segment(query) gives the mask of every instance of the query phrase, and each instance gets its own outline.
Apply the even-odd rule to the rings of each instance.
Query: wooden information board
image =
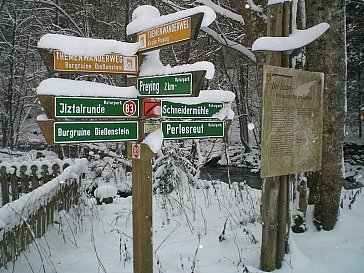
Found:
[[[323,108],[323,77],[321,73],[303,71],[267,65],[264,69],[263,96],[262,150],[261,177],[269,177],[278,176],[307,171],[313,171],[321,169],[322,147]]]

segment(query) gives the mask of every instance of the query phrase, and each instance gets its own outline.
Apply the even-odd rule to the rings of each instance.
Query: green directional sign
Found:
[[[146,97],[151,96],[155,97],[156,96],[188,96],[192,94],[192,83],[193,79],[192,77],[192,73],[186,73],[184,74],[177,74],[165,76],[144,77],[138,78],[137,83],[137,89],[139,90],[140,96]]]
[[[54,122],[54,143],[64,143],[87,142],[110,142],[114,141],[137,140],[138,138],[138,122],[136,121],[112,122]]]
[[[224,121],[162,121],[162,131],[165,139],[176,139],[197,138],[223,137],[224,137]]]
[[[211,118],[220,111],[224,107],[224,103],[211,103],[189,104],[178,103],[167,101],[162,100],[161,105],[161,116],[171,118]]]
[[[132,117],[138,117],[139,109],[139,103],[138,99],[132,99],[102,98],[80,97],[55,97],[55,117],[62,118],[109,118]]]

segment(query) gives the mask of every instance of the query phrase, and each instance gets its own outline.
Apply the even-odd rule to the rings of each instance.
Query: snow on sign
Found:
[[[303,71],[267,65],[264,69],[263,96],[262,151],[261,178],[268,177],[279,176],[301,172],[319,170],[321,167],[321,162],[323,114],[323,74],[319,73]]]
[[[176,139],[197,138],[205,138],[220,137],[224,137],[224,121],[162,121],[161,124],[164,139]]]
[[[105,98],[81,97],[55,97],[55,117],[60,118],[110,118],[133,117],[138,117],[139,100],[135,99],[127,99]]]

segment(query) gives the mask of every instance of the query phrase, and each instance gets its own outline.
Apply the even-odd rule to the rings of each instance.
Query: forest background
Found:
[[[188,44],[164,49],[161,53],[162,62],[173,66],[201,61],[210,61],[215,64],[216,71],[213,79],[205,82],[205,89],[213,89],[232,90],[236,95],[236,113],[240,126],[240,141],[245,148],[241,152],[246,152],[259,141],[260,121],[260,103],[261,93],[258,68],[264,63],[264,53],[253,54],[250,49],[255,39],[266,35],[266,1],[221,0],[212,2],[204,0],[192,1],[171,1],[167,0],[141,1],[132,0],[126,1],[76,0],[61,1],[41,0],[11,1],[3,0],[0,4],[0,109],[1,117],[0,121],[1,131],[0,140],[1,146],[15,149],[44,140],[36,122],[36,117],[41,111],[35,92],[39,82],[50,76],[37,51],[37,43],[43,34],[54,33],[90,38],[113,39],[126,42],[126,26],[130,22],[132,12],[138,5],[147,4],[155,6],[164,14],[172,13],[178,10],[202,4],[213,4],[218,16],[214,24],[201,30],[197,41]],[[364,5],[362,1],[346,1],[347,75],[347,89],[348,111],[346,126],[355,133],[359,131],[358,112],[364,101],[363,78],[363,49],[361,39],[364,30],[360,13]],[[74,76],[74,78],[101,82],[121,86],[126,84],[126,76],[92,75]],[[306,28],[306,13],[310,14],[310,1],[298,1],[297,23],[298,29]],[[294,59],[295,68],[305,69],[306,59],[305,52],[301,52]],[[248,137],[247,123],[255,123],[254,134]]]

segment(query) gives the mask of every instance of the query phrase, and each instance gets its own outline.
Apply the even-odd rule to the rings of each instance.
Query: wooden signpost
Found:
[[[137,99],[124,98],[90,97],[58,97],[51,95],[40,95],[38,96],[45,113],[49,119],[60,118],[58,119],[67,118],[85,119],[94,118],[99,119],[122,118],[137,118],[139,115],[139,100]]]
[[[292,43],[287,43],[279,49],[272,47],[274,38],[270,38],[271,43],[262,42],[267,51],[265,72],[264,81],[262,133],[262,159],[261,176],[264,177],[261,202],[262,230],[262,235],[260,269],[264,271],[272,271],[282,266],[284,256],[288,249],[288,242],[290,226],[289,203],[289,174],[293,173],[320,169],[321,156],[322,118],[322,77],[317,73],[289,70],[290,64],[290,53],[306,45],[324,33],[328,29],[328,24],[323,24],[324,28],[309,39],[297,40],[297,37],[291,37],[299,47],[292,48]],[[279,38],[274,41],[283,40],[280,38],[290,36],[292,14],[291,14],[291,1],[268,3],[267,14],[267,36]],[[253,43],[252,48],[259,48],[259,43],[260,38]],[[291,48],[285,49],[287,45]]]
[[[115,53],[96,56],[82,56],[66,54],[59,50],[38,48],[38,50],[42,57],[44,62],[46,65],[50,74],[59,73],[103,73],[122,74],[137,75],[139,70],[138,56],[125,56]]]
[[[158,129],[162,130],[165,139],[175,139],[225,137],[231,122],[214,119],[216,114],[225,107],[223,102],[202,102],[194,104],[187,104],[170,101],[162,97],[197,97],[203,85],[206,71],[193,71],[185,73],[139,77],[136,83],[140,99],[89,97],[59,97],[51,95],[40,95],[39,99],[44,109],[48,119],[37,121],[48,143],[55,144],[120,141],[128,141],[128,154],[132,160],[133,212],[133,253],[134,273],[153,273],[152,212],[152,166],[151,161],[155,154],[148,145],[142,142],[145,136]],[[138,74],[138,56],[123,56],[119,54],[106,54],[102,56],[74,56],[68,55],[56,49],[38,49],[51,73],[124,73],[132,75]],[[196,39],[200,28],[204,13],[198,13],[193,15],[157,26],[128,36],[129,41],[143,43],[140,52],[146,52],[159,49],[167,46],[183,43]],[[175,120],[162,120],[170,118]]]
[[[139,51],[142,52],[146,52],[162,48],[168,46],[184,43],[191,41],[196,39],[201,25],[204,14],[202,13],[198,13],[185,18],[184,18],[145,30],[128,36],[127,38],[129,42],[139,42],[143,45]]]
[[[207,71],[201,70],[203,71],[195,71],[187,73],[180,74],[162,75],[151,76],[145,77],[139,77],[137,80],[137,88],[139,91],[141,97],[170,97],[191,96],[195,97],[199,95],[199,93],[202,88],[206,72]]]
[[[217,103],[218,102],[210,103],[208,102],[196,104],[185,104],[176,102],[172,102],[167,100],[162,100],[161,103],[160,115],[164,118],[177,118],[181,119],[190,118],[196,119],[211,118],[219,112],[224,107],[224,103],[221,102]]]
[[[85,143],[98,142],[115,142],[131,140],[138,140],[138,121],[78,121],[63,121],[46,120],[42,121],[37,121],[46,139],[49,144]]]
[[[224,137],[224,121],[162,121],[161,126],[164,138],[165,139],[182,139],[201,138]]]

